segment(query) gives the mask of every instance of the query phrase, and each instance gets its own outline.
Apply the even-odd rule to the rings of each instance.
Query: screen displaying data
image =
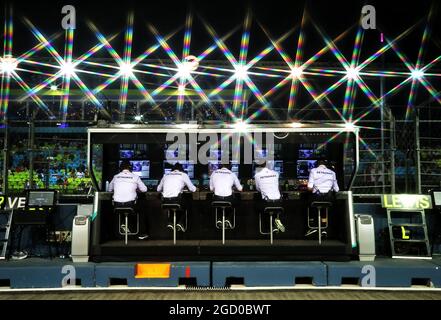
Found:
[[[194,162],[190,161],[177,161],[183,166],[184,172],[186,172],[190,179],[194,179]],[[169,161],[164,161],[164,174],[170,173],[172,169],[172,166],[177,162]]]
[[[311,169],[315,168],[317,163],[317,160],[298,160],[297,163],[297,178],[301,179],[305,179],[309,178],[309,174]]]
[[[132,160],[130,162],[132,166],[132,172],[140,177],[145,179],[149,179],[150,175],[150,161],[148,160]],[[119,165],[121,165],[122,161],[121,162],[120,160]]]

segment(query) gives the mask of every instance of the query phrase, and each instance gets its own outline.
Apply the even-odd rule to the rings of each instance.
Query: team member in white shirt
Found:
[[[231,202],[233,207],[237,204],[236,203],[233,193],[233,186],[239,191],[244,190],[237,176],[230,170],[232,167],[228,164],[222,164],[220,169],[214,171],[210,177],[210,189],[214,194],[213,201],[222,201]],[[227,209],[225,222],[226,226],[231,227],[230,216]],[[217,224],[221,226],[222,222],[217,220]]]
[[[113,177],[113,178],[109,185],[108,190],[109,192],[113,192],[113,199],[115,207],[130,207],[135,208],[137,196],[137,191],[146,192],[147,188],[138,175],[131,172],[132,168],[130,161],[124,160],[121,164],[120,168],[121,172]],[[145,217],[145,213],[139,212],[140,216],[140,231],[146,229],[147,229],[146,221]],[[145,239],[149,236],[144,232],[140,232],[139,239]],[[122,225],[120,226],[124,233],[126,226],[128,229],[128,226]]]
[[[327,167],[327,163],[326,160],[319,160],[316,168],[311,169],[307,186],[309,191],[312,192],[310,202],[317,200],[332,201],[330,192],[333,191],[338,192],[339,188],[335,172]],[[307,232],[306,236],[314,234],[318,230],[312,229]],[[322,223],[327,223],[326,218],[322,218]],[[327,232],[323,229],[322,235],[326,236]]]
[[[337,181],[335,172],[327,168],[325,160],[318,160],[318,167],[311,169],[308,182],[308,190],[312,192],[312,193],[316,195],[321,194],[326,194],[332,190],[338,193],[339,187]]]
[[[185,232],[183,221],[184,217],[183,212],[187,206],[181,195],[185,187],[187,187],[189,191],[194,192],[198,189],[194,186],[189,177],[184,171],[182,165],[177,161],[176,164],[174,164],[171,172],[165,174],[157,188],[157,191],[162,193],[163,199],[163,203],[179,203],[183,210],[176,213],[177,229]],[[173,218],[170,214],[168,227],[173,229]]]
[[[264,163],[256,165],[257,170],[256,171],[254,179],[255,179],[256,190],[261,193],[261,199],[258,203],[257,210],[262,213],[266,205],[271,201],[271,206],[282,206],[282,199],[281,194],[279,190],[279,173],[267,167],[267,162],[262,162]],[[280,212],[278,212],[276,217],[274,221],[276,226],[276,230],[283,232],[285,232],[285,228],[280,219]]]

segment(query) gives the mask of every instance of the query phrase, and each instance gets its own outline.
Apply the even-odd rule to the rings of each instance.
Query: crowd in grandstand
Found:
[[[49,142],[39,143],[35,146],[34,159],[33,188],[47,188],[59,190],[68,193],[80,193],[85,192],[90,188],[91,184],[89,173],[86,167],[86,144],[82,141],[63,141],[53,142]],[[10,164],[8,172],[8,188],[13,192],[17,192],[31,187],[30,170],[29,172],[28,150],[26,146],[26,141],[17,141],[12,148]]]

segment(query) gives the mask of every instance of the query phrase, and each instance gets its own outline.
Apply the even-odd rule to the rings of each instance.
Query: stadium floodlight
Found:
[[[355,129],[355,125],[351,122],[346,122],[345,124],[345,128],[348,130],[353,130]]]
[[[237,130],[239,132],[246,132],[248,128],[248,124],[245,122],[241,120],[237,120],[239,121],[235,122],[233,126],[235,130]]]
[[[18,65],[18,60],[9,55],[5,55],[4,57],[0,57],[0,74],[1,74],[5,73],[9,75],[15,71]]]
[[[142,121],[143,117],[143,115],[137,115],[133,118],[137,121]]]
[[[346,69],[346,75],[348,79],[357,80],[355,79],[359,78],[359,70],[357,68],[353,68],[351,67]]]
[[[124,76],[131,76],[133,73],[133,68],[132,64],[128,63],[121,63],[119,67],[120,71],[120,73]]]
[[[61,71],[63,75],[68,76],[72,76],[74,74],[76,70],[74,65],[70,62],[65,62],[61,67]]]
[[[234,67],[235,69],[235,78],[238,79],[244,80],[245,79],[248,77],[248,68],[246,66],[242,65],[238,65]]]
[[[178,65],[178,76],[183,79],[188,79],[191,75],[192,67],[189,63],[185,62]]]
[[[295,67],[291,69],[291,74],[292,78],[297,78],[297,79],[301,77],[303,74],[303,69],[298,67]]]
[[[423,78],[425,74],[424,73],[423,71],[418,69],[414,69],[411,73],[412,78],[415,79],[419,80],[419,79]]]

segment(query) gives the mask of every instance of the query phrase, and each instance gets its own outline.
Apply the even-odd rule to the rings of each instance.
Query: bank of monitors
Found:
[[[301,144],[299,147],[298,159],[296,164],[297,178],[300,179],[308,179],[311,169],[316,167],[318,159],[325,159],[327,155],[327,146],[324,144]]]
[[[148,160],[131,160],[130,162],[132,166],[132,172],[137,175],[141,177],[143,179],[149,179],[150,175],[150,161]],[[121,161],[120,159],[119,164],[121,167],[122,159]]]
[[[193,161],[178,161],[183,167],[184,171],[186,172],[190,179],[194,179],[194,168],[195,166]],[[172,169],[172,167],[176,162],[164,160],[164,174],[170,173]]]
[[[309,174],[312,168],[315,168],[317,163],[317,160],[297,160],[297,178],[300,179],[307,179],[309,178]]]
[[[119,147],[119,159],[138,160],[147,159],[149,158],[148,153],[148,148],[147,144],[120,144]]]

